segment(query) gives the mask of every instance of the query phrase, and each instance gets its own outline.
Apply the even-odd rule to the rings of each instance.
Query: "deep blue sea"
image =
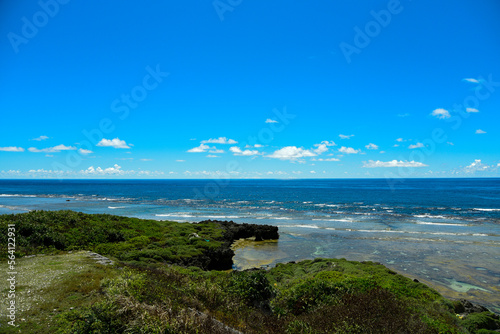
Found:
[[[500,312],[500,178],[471,179],[401,179],[397,180],[375,179],[255,180],[6,180],[0,180],[0,214],[25,212],[31,210],[53,210],[68,209],[90,213],[105,213],[151,219],[190,222],[212,219],[275,225],[280,229],[280,241],[249,244],[236,250],[235,265],[238,269],[254,266],[271,265],[280,262],[318,257],[334,257],[360,261],[367,260],[380,262],[406,275],[428,283],[449,297],[477,300]]]

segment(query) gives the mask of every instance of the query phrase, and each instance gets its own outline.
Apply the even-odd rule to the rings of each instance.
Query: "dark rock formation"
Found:
[[[467,300],[463,299],[462,299],[458,302],[461,302],[456,306],[456,310],[458,314],[459,313],[466,315],[473,313],[478,313],[482,312],[489,311],[488,309],[480,305],[474,304]]]
[[[223,230],[223,239],[218,241],[222,241],[222,246],[214,250],[209,250],[203,255],[210,259],[207,265],[201,267],[210,270],[227,270],[232,268],[233,263],[232,259],[234,255],[234,251],[230,248],[233,242],[242,238],[248,238],[255,237],[256,241],[279,239],[278,227],[269,225],[261,225],[242,223],[244,224],[238,224],[232,221],[225,221],[209,220],[204,222],[208,222],[217,223]]]
[[[226,241],[233,242],[237,240],[242,238],[246,238],[255,237],[256,242],[257,241],[276,239],[279,239],[278,227],[269,225],[263,225],[249,224],[245,223],[241,224],[234,223],[233,221],[211,221],[218,223],[224,230],[224,237]]]

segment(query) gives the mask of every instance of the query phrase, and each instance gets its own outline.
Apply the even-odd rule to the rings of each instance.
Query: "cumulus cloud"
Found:
[[[293,160],[306,157],[312,157],[317,155],[309,150],[308,150],[294,146],[287,146],[277,150],[271,154],[266,156],[266,157],[278,159],[283,160]]]
[[[355,150],[355,149],[350,147],[346,147],[342,146],[338,151],[342,153],[349,154],[357,154],[361,152],[361,150]]]
[[[234,155],[239,156],[249,156],[258,155],[259,153],[260,152],[256,150],[252,150],[246,149],[247,150],[242,150],[238,147],[234,146],[235,147],[231,147],[230,150]]]
[[[474,159],[476,160],[469,165],[470,166],[465,167],[465,172],[468,173],[474,173],[478,171],[484,171],[488,169],[490,167],[487,165],[483,164],[481,160],[479,159]]]
[[[124,172],[118,164],[116,164],[112,167],[110,167],[103,169],[100,167],[95,168],[92,166],[81,172],[84,174],[95,175],[122,175],[126,173]]]
[[[165,174],[161,171],[150,171],[146,170],[142,171],[128,170],[123,170],[120,165],[115,164],[114,166],[106,168],[97,167],[91,166],[83,170],[75,170],[71,169],[65,170],[58,170],[32,169],[27,172],[16,171],[18,176],[38,177],[51,178],[83,178],[87,177],[92,178],[101,176],[106,177],[111,177],[116,176],[121,178],[126,176],[141,177],[146,176],[157,177]],[[0,174],[5,174],[7,172],[1,171]],[[8,174],[14,174],[8,172]]]
[[[261,148],[264,146],[260,144],[256,144],[252,146],[252,145],[247,144],[245,147],[246,148]]]
[[[405,141],[404,140],[403,138],[397,138],[396,141],[401,142]]]
[[[186,152],[193,153],[202,153],[212,148],[210,146],[203,144],[198,145],[200,146],[191,149]]]
[[[40,149],[33,147],[28,148],[28,151],[35,153],[42,153],[40,152],[49,153],[56,153],[61,151],[76,150],[77,148],[73,146],[66,146],[62,144],[52,147]]]
[[[21,147],[10,146],[8,147],[0,147],[0,151],[11,152],[24,152],[25,150],[25,149]]]
[[[418,143],[410,145],[408,148],[411,149],[421,148],[424,147],[423,143],[418,142]]]
[[[366,148],[371,150],[375,150],[379,149],[378,145],[371,143],[370,143],[364,147],[366,147]]]
[[[130,148],[124,140],[120,140],[119,138],[115,138],[111,140],[103,138],[97,145],[97,146],[102,147],[111,147],[119,149],[125,149]]]
[[[486,134],[487,132],[480,129],[477,129],[475,133],[478,134]]]
[[[466,112],[469,113],[475,113],[479,112],[479,110],[475,108],[466,108]]]
[[[46,136],[43,135],[36,138],[34,138],[31,140],[40,141],[45,140],[49,138],[50,137]]]
[[[448,110],[441,108],[439,108],[432,111],[431,115],[438,118],[439,119],[446,119],[451,117],[451,116]]]
[[[367,162],[363,162],[363,167],[365,168],[369,168],[390,167],[425,167],[429,166],[420,162],[412,161],[400,161],[396,160],[388,161],[386,162],[377,160],[377,161],[370,160]]]
[[[339,134],[339,137],[342,139],[349,139],[355,135],[350,134],[352,135],[347,135]]]
[[[321,143],[313,145],[318,148],[312,150],[318,155],[323,153],[327,151],[329,146],[334,146],[336,145],[335,142],[331,141],[322,141]]]
[[[221,149],[218,149],[214,148],[210,150],[209,153],[218,154],[225,153],[225,151]]]
[[[278,121],[271,119],[267,118],[269,119],[266,119],[265,123],[278,123]]]
[[[213,138],[206,140],[201,141],[202,144],[210,143],[217,144],[235,144],[238,142],[232,139],[229,139],[225,137],[220,137],[218,138]]]
[[[81,154],[85,155],[93,153],[93,151],[85,149],[84,149],[81,148],[77,151]]]

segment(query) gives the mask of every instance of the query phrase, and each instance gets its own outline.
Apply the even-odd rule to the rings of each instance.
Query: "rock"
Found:
[[[213,221],[209,220],[205,222],[214,222],[219,224],[224,230],[224,237],[226,241],[234,242],[234,241],[242,238],[246,238],[255,237],[256,241],[268,240],[275,239],[279,239],[278,227],[269,225],[265,225],[249,224],[245,223],[241,224],[234,223],[233,221]]]
[[[488,309],[480,305],[474,304],[467,300],[461,298],[460,303],[463,307],[463,311],[461,312],[456,312],[458,313],[469,314],[474,313],[478,313],[482,312],[489,311]]]
[[[255,237],[256,241],[279,239],[278,227],[269,225],[261,225],[242,223],[244,224],[238,224],[232,221],[227,221],[207,220],[199,223],[207,222],[216,223],[223,229],[223,240],[218,240],[223,242],[222,246],[214,250],[213,249],[207,250],[203,256],[196,259],[196,263],[190,263],[187,265],[195,265],[207,270],[225,270],[232,269],[234,252],[230,247],[233,242],[240,239]]]

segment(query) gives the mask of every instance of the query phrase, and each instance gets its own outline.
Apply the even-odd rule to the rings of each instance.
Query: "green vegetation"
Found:
[[[0,227],[6,231],[8,223],[16,225],[16,256],[44,253],[56,253],[60,251],[83,250],[92,250],[102,255],[111,256],[119,260],[130,263],[174,263],[188,266],[193,265],[206,269],[211,269],[211,260],[217,253],[222,251],[223,243],[223,230],[215,223],[207,222],[196,224],[162,221],[146,220],[102,214],[91,215],[72,211],[35,211],[24,214],[4,215],[0,216]],[[3,232],[0,236],[0,251],[6,255],[7,239],[7,234]]]
[[[18,259],[18,271],[32,277],[21,282],[21,291],[33,290],[34,294],[24,295],[30,309],[19,314],[26,321],[18,321],[19,328],[5,328],[6,333],[26,332],[39,333],[232,333],[236,330],[246,333],[486,333],[500,324],[497,316],[490,312],[474,313],[460,318],[460,303],[448,301],[431,288],[396,273],[377,263],[348,261],[344,259],[318,259],[278,265],[270,270],[226,271],[204,270],[214,253],[212,248],[225,251],[224,231],[214,222],[199,224],[185,224],[143,220],[105,215],[88,215],[67,211],[55,212],[32,212],[28,214],[0,216],[0,228],[6,230],[6,224],[14,222],[18,231],[19,255],[50,252],[55,255],[28,257]],[[95,264],[81,252],[67,253],[72,249],[86,249],[98,252],[120,261],[112,267]],[[39,291],[34,288],[43,281],[34,279],[53,269],[61,271]],[[97,236],[99,242],[84,236],[85,232]],[[36,303],[32,302],[34,295],[42,297]],[[192,266],[195,262],[206,266]],[[194,232],[201,238],[193,237]]]

